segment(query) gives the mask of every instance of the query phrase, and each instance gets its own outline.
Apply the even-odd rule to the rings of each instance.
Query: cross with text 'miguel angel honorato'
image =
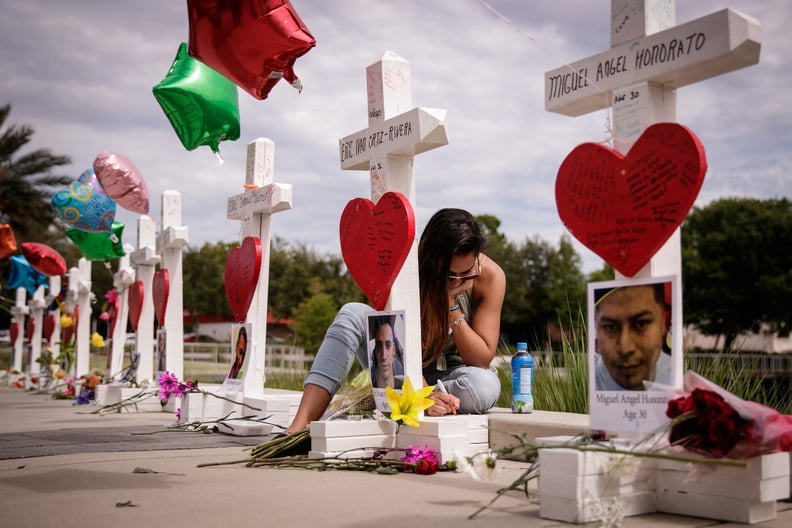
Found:
[[[611,49],[545,73],[545,110],[571,116],[577,116],[610,107],[612,112],[614,148],[624,155],[647,127],[655,123],[676,121],[676,88],[697,82],[758,63],[761,45],[759,24],[756,20],[728,8],[676,27],[675,0],[611,0]],[[636,274],[635,278],[681,274],[680,236],[678,229],[647,265]]]
[[[251,236],[259,238],[262,249],[261,267],[255,294],[247,314],[246,322],[251,324],[251,329],[248,365],[244,372],[244,393],[246,397],[261,397],[266,376],[264,371],[265,357],[271,229],[271,215],[292,208],[292,185],[274,183],[274,143],[268,138],[258,138],[248,144],[245,186],[245,191],[229,198],[227,208],[227,219],[241,221],[241,239]]]
[[[412,109],[409,62],[392,52],[387,51],[380,59],[367,67],[368,128],[364,129],[339,140],[340,165],[343,170],[370,170],[371,199],[375,204],[385,192],[400,192],[416,210],[414,171],[414,155],[448,144],[445,128],[446,110],[417,107]],[[414,380],[420,379],[420,334],[417,241],[416,240],[392,288],[388,304],[388,309],[405,311],[406,340],[405,347],[407,354],[405,374]]]

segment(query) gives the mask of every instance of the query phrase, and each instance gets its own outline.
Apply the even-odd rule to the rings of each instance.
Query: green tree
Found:
[[[328,293],[336,305],[341,306],[344,302],[356,301],[365,302],[365,297],[360,289],[348,273],[340,256],[332,255],[320,255],[303,244],[292,246],[277,236],[273,241],[270,256],[270,279],[268,303],[275,317],[289,317],[296,306],[318,293]]]
[[[31,141],[34,131],[29,125],[8,125],[0,134],[0,223],[10,225],[18,245],[27,242],[39,242],[49,245],[63,256],[69,266],[76,265],[81,251],[53,224],[54,216],[50,204],[52,195],[72,181],[71,177],[51,174],[54,168],[72,163],[69,157],[52,154],[49,149],[37,149],[22,155],[21,150]],[[11,105],[0,106],[0,130],[5,124],[11,110]],[[8,277],[10,272],[10,259],[3,259],[0,263],[0,277]],[[0,328],[8,327],[11,315],[4,309],[0,314]]]
[[[61,231],[53,229],[54,215],[51,208],[51,199],[55,192],[68,185],[74,179],[68,176],[51,174],[55,167],[71,164],[71,159],[66,156],[52,154],[49,149],[38,149],[26,154],[20,154],[20,150],[31,141],[34,130],[29,125],[9,125],[0,135],[0,223],[8,223],[12,228],[18,243],[26,241],[35,241],[49,244],[56,239],[66,239]],[[11,109],[10,105],[0,106],[0,128],[4,125]]]
[[[188,312],[195,326],[198,316],[218,316],[232,318],[232,312],[226,296],[224,283],[225,265],[228,255],[233,248],[238,247],[237,243],[218,242],[213,244],[206,243],[199,249],[187,247],[183,256],[183,282],[190,287],[183,288],[183,302],[184,310]]]
[[[724,335],[723,351],[730,350],[736,337],[741,331],[755,329],[760,322],[767,323],[782,333],[788,333],[792,314],[792,205],[788,199],[761,200],[749,198],[728,198],[715,201],[703,208],[694,208],[681,227],[685,322],[694,324],[707,335]]]
[[[337,312],[340,307],[335,303],[331,295],[324,293],[318,293],[297,306],[293,314],[294,321],[292,329],[294,331],[297,343],[303,347],[307,353],[315,354],[322,342],[327,328],[332,322]]]

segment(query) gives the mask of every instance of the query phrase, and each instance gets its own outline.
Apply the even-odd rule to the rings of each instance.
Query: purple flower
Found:
[[[437,454],[426,445],[421,449],[417,444],[409,446],[405,449],[405,456],[401,458],[401,461],[411,464],[417,464],[424,460],[435,465],[439,464]]]
[[[89,390],[78,395],[75,399],[75,403],[79,405],[83,405],[88,404],[95,399],[94,392],[95,391]]]

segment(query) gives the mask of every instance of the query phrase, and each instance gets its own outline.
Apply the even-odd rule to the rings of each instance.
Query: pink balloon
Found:
[[[149,196],[147,187],[140,173],[133,163],[125,156],[104,151],[97,155],[93,165],[94,171],[98,180],[106,194],[122,207],[133,212],[144,214],[149,213]]]

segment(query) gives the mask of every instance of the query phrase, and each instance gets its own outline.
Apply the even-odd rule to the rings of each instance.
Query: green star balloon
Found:
[[[221,74],[194,58],[188,55],[186,43],[181,43],[172,66],[163,80],[153,87],[153,93],[185,148],[190,151],[202,145],[208,145],[214,153],[219,153],[219,143],[224,140],[237,140],[240,135],[240,130],[237,86]]]
[[[112,234],[83,231],[75,228],[68,228],[64,230],[66,234],[80,249],[87,260],[107,260],[121,257],[125,255],[122,242],[122,235],[124,227],[123,223],[118,221],[114,221],[111,228]]]

